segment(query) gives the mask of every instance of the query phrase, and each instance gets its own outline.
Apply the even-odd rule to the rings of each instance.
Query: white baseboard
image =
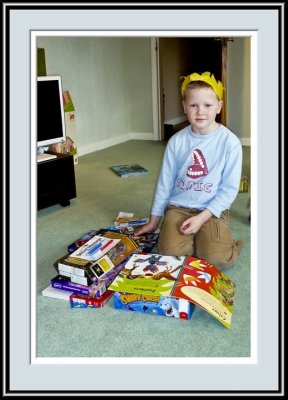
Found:
[[[164,124],[173,125],[175,125],[183,122],[187,120],[187,119],[186,115],[184,115],[170,120],[164,121]]]
[[[116,138],[108,139],[106,140],[98,141],[85,146],[81,146],[77,147],[77,151],[79,156],[85,155],[99,150],[119,144],[126,141],[130,139],[130,137],[128,133],[127,135],[123,135]]]
[[[241,138],[240,140],[242,144],[242,146],[251,146],[251,139],[249,138]]]
[[[130,132],[129,135],[130,135],[130,139],[141,140],[154,140],[154,135],[153,133],[141,132]]]
[[[118,137],[100,141],[85,146],[81,146],[77,148],[77,152],[78,156],[82,156],[90,153],[110,147],[119,144],[123,143],[129,140],[154,140],[154,136],[153,133],[129,132],[129,133],[119,136]]]
[[[77,148],[77,155],[80,156],[84,155],[100,150],[119,144],[123,143],[129,140],[155,140],[153,133],[137,132],[131,132],[124,135],[120,136],[116,138],[109,139],[90,144],[86,146],[81,146]],[[240,138],[241,142],[243,146],[251,146],[251,142],[250,138]]]

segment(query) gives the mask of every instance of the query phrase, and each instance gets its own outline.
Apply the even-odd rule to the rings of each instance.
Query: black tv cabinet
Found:
[[[59,204],[65,207],[70,205],[70,199],[76,198],[76,189],[74,165],[73,155],[61,154],[56,154],[57,158],[52,159],[40,162],[37,163],[37,172],[38,210],[57,204]]]

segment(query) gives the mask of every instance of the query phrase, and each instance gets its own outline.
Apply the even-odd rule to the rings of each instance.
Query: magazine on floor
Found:
[[[123,165],[119,165],[111,166],[111,169],[119,176],[123,178],[140,175],[146,175],[148,174],[148,170],[138,164],[125,164]]]

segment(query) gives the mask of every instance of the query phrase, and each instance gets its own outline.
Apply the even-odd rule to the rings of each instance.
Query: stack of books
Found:
[[[138,250],[138,245],[132,238],[125,234],[107,229],[94,230],[87,233],[68,246],[68,253],[63,256],[53,264],[58,274],[51,281],[49,286],[41,293],[45,296],[53,297],[70,300],[71,307],[102,307],[114,293],[108,290],[109,286],[124,266],[129,257],[133,252]]]
[[[114,264],[106,253],[117,245],[120,239],[111,239],[98,235],[96,235],[71,254],[69,253],[58,259],[54,265],[58,273],[69,278],[71,282],[85,285],[98,284],[100,278],[105,276],[110,271],[114,268]]]

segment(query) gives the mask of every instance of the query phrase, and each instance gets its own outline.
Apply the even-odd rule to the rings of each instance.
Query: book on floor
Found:
[[[231,327],[232,314],[235,291],[235,284],[231,281],[229,277],[213,265],[208,263],[206,260],[190,256],[180,257],[168,256],[150,253],[152,254],[133,254],[108,288],[119,293],[126,294],[151,295],[186,300],[200,307],[209,313],[219,321],[227,328]]]
[[[111,166],[111,169],[120,177],[124,178],[132,176],[143,175],[144,175],[148,174],[148,170],[140,165],[138,164],[124,164],[122,165],[117,165]]]
[[[228,328],[230,328],[231,324],[235,291],[235,284],[228,276],[213,265],[208,263],[206,260],[190,256],[186,256],[185,262],[178,279],[173,289],[172,294],[173,296],[182,298],[191,301],[212,315]]]
[[[110,289],[116,291],[140,294],[148,294],[160,296],[168,296],[170,295],[184,262],[185,257],[180,257],[168,256],[150,253],[151,254],[133,254],[129,259],[114,281],[110,286]]]

